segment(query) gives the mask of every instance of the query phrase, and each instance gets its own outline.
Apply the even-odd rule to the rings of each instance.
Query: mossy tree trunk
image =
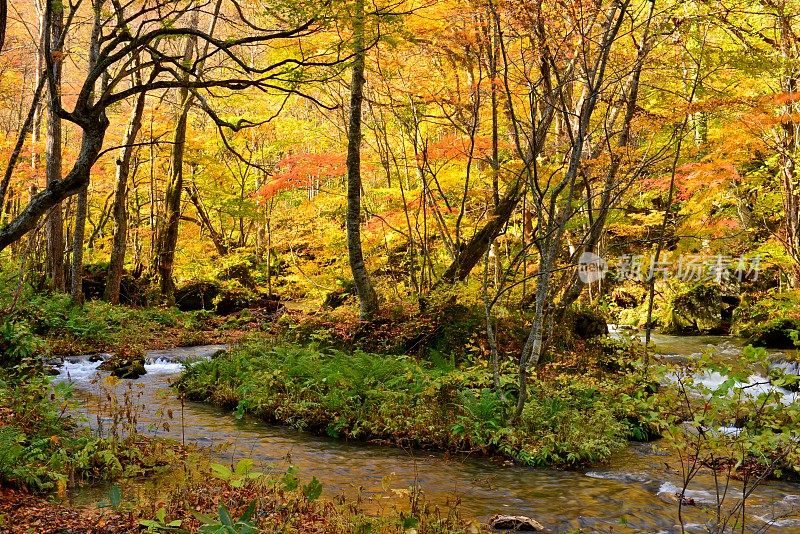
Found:
[[[360,302],[360,315],[363,320],[373,319],[378,312],[378,298],[366,268],[363,256],[360,231],[362,182],[361,177],[361,156],[360,152],[361,138],[363,92],[365,83],[365,63],[366,55],[364,33],[364,0],[356,0],[353,17],[353,38],[354,54],[351,84],[347,158],[347,214],[346,219],[349,262]]]

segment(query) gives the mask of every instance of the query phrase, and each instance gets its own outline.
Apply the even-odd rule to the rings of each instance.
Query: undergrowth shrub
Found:
[[[376,355],[358,351],[350,353],[310,346],[286,345],[271,346],[253,340],[220,357],[188,366],[177,385],[191,399],[212,402],[252,414],[260,418],[335,437],[383,442],[405,446],[453,450],[471,450],[510,457],[522,463],[540,465],[573,465],[603,461],[624,444],[629,431],[624,415],[608,392],[615,388],[569,387],[538,382],[530,388],[537,392],[517,425],[508,424],[516,401],[515,376],[509,369],[502,374],[499,391],[494,389],[491,371],[481,364],[459,369],[442,357],[435,363],[419,361],[407,356]]]

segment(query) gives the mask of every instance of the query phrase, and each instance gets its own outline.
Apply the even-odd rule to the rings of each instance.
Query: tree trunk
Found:
[[[83,263],[83,252],[85,236],[85,232],[88,209],[88,182],[87,185],[78,192],[76,205],[75,224],[73,235],[72,254],[72,263],[70,277],[70,293],[73,301],[79,304],[83,303],[82,277]]]
[[[794,261],[794,267],[789,274],[789,283],[792,288],[800,288],[800,188],[797,183],[797,156],[800,139],[798,122],[794,118],[798,109],[797,102],[790,100],[784,105],[783,120],[778,135],[778,142],[780,158],[780,178],[785,216],[785,248]],[[791,20],[788,15],[781,13],[779,24],[781,53],[787,66],[782,74],[781,89],[785,94],[794,95],[800,88],[800,77],[796,65],[796,47],[794,46]]]
[[[28,232],[35,228],[39,220],[64,199],[77,193],[89,180],[91,167],[96,161],[101,150],[104,137],[109,122],[103,113],[98,117],[86,117],[83,127],[83,134],[79,154],[71,170],[64,179],[50,184],[41,192],[33,196],[28,204],[16,218],[8,224],[0,229],[0,251],[19,240]]]
[[[603,84],[611,50],[623,21],[628,2],[611,4],[605,18],[604,29],[598,52],[590,70],[585,73],[586,97],[582,98],[576,115],[569,160],[564,176],[557,185],[545,194],[541,194],[538,189],[534,189],[537,210],[542,231],[538,246],[540,253],[535,309],[532,325],[520,358],[518,379],[519,393],[517,405],[512,421],[518,421],[522,414],[527,397],[527,381],[529,368],[538,366],[542,353],[544,332],[548,323],[547,313],[552,297],[552,274],[557,265],[557,259],[563,246],[566,227],[574,212],[575,187],[590,131],[590,122],[600,96],[598,88]],[[534,166],[534,181],[536,175]]]
[[[38,147],[41,131],[42,114],[43,104],[40,97],[32,103],[33,117],[31,127],[31,169],[35,171],[37,169],[39,156]],[[41,4],[41,0],[36,0],[35,5],[39,16],[40,22],[37,60],[36,69],[36,86],[44,85],[46,77],[44,71],[45,68],[43,47],[45,42],[45,33],[47,29],[45,25],[44,7]]]
[[[7,26],[7,0],[0,0],[0,52],[2,52],[2,49],[5,43],[6,30]]]
[[[74,302],[83,303],[84,296],[82,286],[83,258],[86,224],[88,216],[88,183],[78,192],[76,205],[75,226],[73,234],[72,257],[72,263],[70,277],[70,292]],[[89,47],[88,70],[90,73],[97,64],[102,26],[101,11],[105,0],[93,0],[94,17]],[[89,105],[93,104],[96,96],[94,90],[89,99]],[[106,77],[103,77],[101,85],[105,85]]]
[[[105,300],[113,304],[119,303],[121,281],[124,267],[127,243],[128,217],[127,207],[128,185],[132,157],[134,149],[133,145],[142,125],[142,119],[145,103],[145,93],[140,93],[137,97],[133,107],[122,146],[117,162],[116,177],[116,184],[113,211],[115,226],[113,241],[104,296]]]
[[[198,189],[195,183],[190,182],[185,188],[187,195],[194,206],[198,216],[201,228],[205,228],[209,235],[219,255],[224,256],[229,253],[229,248],[224,235],[219,232],[214,226],[212,221],[200,197]]]
[[[354,40],[354,59],[352,73],[348,138],[347,165],[348,176],[347,185],[347,238],[349,261],[360,303],[360,315],[363,321],[371,319],[378,313],[378,299],[369,277],[364,261],[361,243],[360,228],[361,202],[361,157],[360,153],[361,135],[361,111],[363,99],[365,60],[366,52],[364,48],[364,0],[356,0],[353,22]]]
[[[10,191],[9,184],[20,155],[24,146],[27,135],[35,123],[38,108],[39,108],[45,80],[39,77],[32,99],[31,107],[19,133],[16,144],[7,164],[0,186],[0,208],[1,210],[6,200],[11,201],[11,196],[7,193]],[[10,203],[5,212],[10,213]]]
[[[49,9],[44,10],[45,14],[49,11],[49,26],[45,30],[49,35],[50,50],[45,50],[42,45],[42,53],[51,54],[52,59],[51,82],[48,87],[46,141],[45,148],[46,182],[48,186],[61,179],[62,166],[61,127],[61,119],[59,115],[63,51],[60,43],[64,20],[63,5],[54,1]],[[46,222],[47,258],[47,272],[53,289],[60,292],[65,290],[64,254],[65,248],[62,207],[59,201],[51,209]]]
[[[174,130],[174,136],[170,159],[170,176],[165,198],[165,210],[163,222],[159,236],[156,253],[157,269],[159,280],[160,298],[163,303],[171,306],[174,302],[175,287],[173,278],[174,260],[178,237],[179,224],[181,213],[181,200],[183,187],[183,159],[186,140],[188,116],[192,100],[191,94],[187,88],[179,88],[177,92],[179,108]],[[183,64],[188,66],[192,61],[197,40],[196,36],[189,36],[184,49]],[[189,27],[196,30],[198,24],[198,9],[192,11]],[[189,72],[183,75],[185,81],[189,80]]]
[[[642,69],[646,58],[652,48],[653,40],[649,31],[655,7],[651,2],[637,53],[637,59],[623,90],[625,105],[625,112],[617,141],[617,150],[611,153],[611,160],[607,170],[603,189],[598,207],[592,219],[592,223],[581,247],[573,257],[583,251],[599,254],[598,246],[603,235],[608,217],[613,204],[620,196],[622,192],[634,183],[631,179],[620,189],[617,176],[622,164],[623,149],[627,147],[630,141],[631,127],[637,108]],[[563,320],[568,310],[580,295],[585,283],[574,273],[569,287],[564,293],[557,306],[555,319],[558,323]],[[617,108],[610,114],[608,131],[613,131],[619,109]],[[587,207],[592,210],[591,194],[587,191]]]
[[[522,197],[522,187],[521,180],[517,180],[506,193],[499,203],[493,214],[482,228],[461,248],[456,257],[441,277],[439,282],[452,283],[458,281],[462,281],[466,278],[488,250],[490,245],[499,234],[510,219]]]

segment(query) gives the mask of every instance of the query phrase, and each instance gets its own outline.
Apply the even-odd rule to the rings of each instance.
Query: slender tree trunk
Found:
[[[73,234],[72,255],[72,261],[70,277],[70,291],[73,302],[82,303],[84,299],[82,284],[83,262],[84,245],[86,230],[86,224],[88,216],[88,183],[78,192],[76,204],[75,225]],[[97,63],[102,26],[101,11],[105,0],[93,0],[94,17],[90,41],[88,68],[90,73]],[[94,91],[89,100],[90,105],[94,103],[95,96]]]
[[[798,104],[789,98],[783,109],[783,120],[777,136],[780,158],[780,179],[785,217],[785,248],[794,261],[793,269],[789,275],[789,283],[792,288],[800,288],[800,187],[797,182],[797,156],[800,139],[798,122],[794,118],[798,110]],[[794,45],[791,19],[786,14],[782,14],[779,20],[780,42],[781,54],[787,66],[782,74],[781,87],[783,92],[788,95],[796,95],[800,86],[798,70],[796,66],[796,49]]]
[[[174,303],[174,297],[175,287],[173,278],[174,260],[178,237],[179,224],[181,213],[181,202],[183,187],[183,161],[186,139],[189,109],[192,101],[191,94],[187,88],[179,88],[177,94],[179,107],[175,125],[173,142],[170,159],[170,176],[165,198],[165,211],[156,251],[157,270],[159,279],[160,298],[163,303],[170,305]],[[183,63],[188,66],[192,61],[197,40],[195,36],[189,36],[187,40],[184,51]],[[190,28],[196,29],[198,25],[198,12],[195,8],[191,15]],[[185,81],[189,79],[189,73],[184,74]]]
[[[361,155],[360,155],[363,91],[365,83],[365,60],[366,52],[364,46],[364,0],[356,0],[353,22],[354,38],[354,57],[351,86],[347,162],[348,177],[347,184],[347,237],[349,261],[360,303],[360,315],[363,320],[371,319],[378,313],[378,298],[372,284],[364,262],[360,234],[361,198]]]
[[[611,51],[624,18],[628,2],[611,4],[605,18],[604,28],[597,55],[590,70],[585,73],[586,89],[575,117],[569,161],[563,180],[544,196],[534,188],[536,204],[542,230],[539,247],[540,255],[536,294],[535,310],[531,328],[520,358],[518,382],[519,390],[517,406],[512,420],[517,422],[522,414],[527,397],[527,381],[529,368],[538,366],[542,353],[544,333],[548,324],[548,312],[552,295],[552,275],[564,242],[566,227],[574,212],[575,187],[590,132],[590,122],[599,99]],[[536,163],[533,159],[533,175],[536,182]],[[546,224],[541,223],[546,212]]]
[[[500,37],[495,24],[490,24],[491,53],[490,62],[491,94],[491,122],[492,156],[491,164],[492,172],[492,191],[495,209],[497,209],[500,203],[499,188],[499,170],[500,166],[499,157],[499,137],[498,130],[499,126],[498,115],[498,71],[499,41]]]
[[[273,293],[272,290],[272,250],[271,243],[272,245],[271,224],[271,208],[269,208],[266,220],[266,241],[267,263],[267,283],[268,293],[271,297]]]
[[[31,127],[31,169],[35,171],[38,166],[38,157],[39,159],[38,146],[41,132],[42,112],[43,106],[40,98],[34,100],[33,107],[33,115]],[[43,49],[45,41],[45,37],[44,32],[48,31],[45,25],[44,8],[38,0],[35,4],[39,15],[40,22],[36,72],[36,86],[44,85],[45,81],[45,73],[44,54]]]
[[[9,184],[20,155],[24,146],[25,140],[29,131],[34,123],[37,110],[40,106],[41,97],[45,82],[44,78],[40,77],[32,97],[32,102],[27,116],[18,135],[17,141],[6,166],[2,180],[0,183],[0,209],[4,205],[5,201],[10,201],[5,212],[10,213],[10,203],[11,199]]]
[[[213,222],[201,199],[197,186],[192,181],[184,188],[190,200],[195,207],[202,228],[208,231],[210,237],[217,251],[222,256],[229,254],[229,248],[224,235],[214,227]],[[241,234],[244,234],[244,230],[240,229]]]
[[[146,100],[145,93],[140,93],[136,98],[128,124],[122,147],[117,160],[115,198],[114,196],[113,216],[115,224],[114,234],[104,298],[108,303],[119,304],[121,280],[124,268],[127,245],[128,217],[127,205],[128,189],[128,184],[135,141],[142,125],[142,118]]]
[[[493,374],[493,385],[496,391],[500,390],[499,356],[496,339],[494,324],[494,319],[492,313],[492,299],[489,298],[488,288],[489,284],[489,252],[487,251],[484,257],[482,292],[486,324],[487,338],[490,350]]]
[[[72,255],[72,262],[70,276],[70,293],[74,302],[81,304],[84,299],[82,287],[83,254],[88,207],[88,187],[85,187],[77,193],[75,220],[75,227],[73,232]]]
[[[41,47],[44,54],[52,54],[52,70],[51,74],[53,82],[49,85],[47,104],[47,121],[45,151],[46,181],[48,186],[61,179],[62,166],[61,119],[58,114],[60,97],[63,51],[60,44],[64,20],[63,6],[57,2],[53,2],[50,8],[49,27],[45,28],[49,35],[50,50],[44,50],[45,46]],[[62,293],[65,289],[65,280],[64,261],[65,243],[63,225],[62,205],[60,201],[51,208],[46,223],[47,257],[47,272],[53,289]]]
[[[625,102],[625,112],[617,142],[617,150],[611,153],[611,160],[606,173],[603,190],[596,213],[590,220],[592,221],[581,250],[599,254],[598,246],[605,229],[609,213],[615,200],[621,193],[617,176],[622,164],[623,150],[630,143],[631,125],[637,109],[641,74],[645,60],[652,48],[653,40],[650,34],[650,27],[655,7],[651,2],[637,53],[637,60],[623,90],[623,95]],[[584,284],[575,273],[570,286],[559,301],[556,311],[556,321],[562,321],[568,309],[580,296]],[[609,131],[613,131],[620,108],[616,108],[609,119]],[[592,211],[592,201],[591,196],[587,190],[587,207]],[[632,179],[623,187],[628,188],[633,183]]]

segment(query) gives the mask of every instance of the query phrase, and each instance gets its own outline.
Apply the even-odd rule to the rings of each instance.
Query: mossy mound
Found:
[[[214,310],[215,305],[214,299],[220,294],[221,290],[219,284],[207,281],[196,281],[187,284],[175,291],[175,304],[178,309],[182,311]]]
[[[748,339],[749,343],[757,347],[763,347],[773,349],[791,349],[795,347],[795,340],[800,329],[800,320],[789,318],[778,318],[770,321],[760,326],[756,327]]]
[[[723,301],[723,295],[720,286],[712,284],[698,284],[685,291],[677,293],[670,302],[663,324],[664,331],[668,333],[682,335],[711,334],[726,334],[730,327],[723,319],[723,308],[727,307]]]

